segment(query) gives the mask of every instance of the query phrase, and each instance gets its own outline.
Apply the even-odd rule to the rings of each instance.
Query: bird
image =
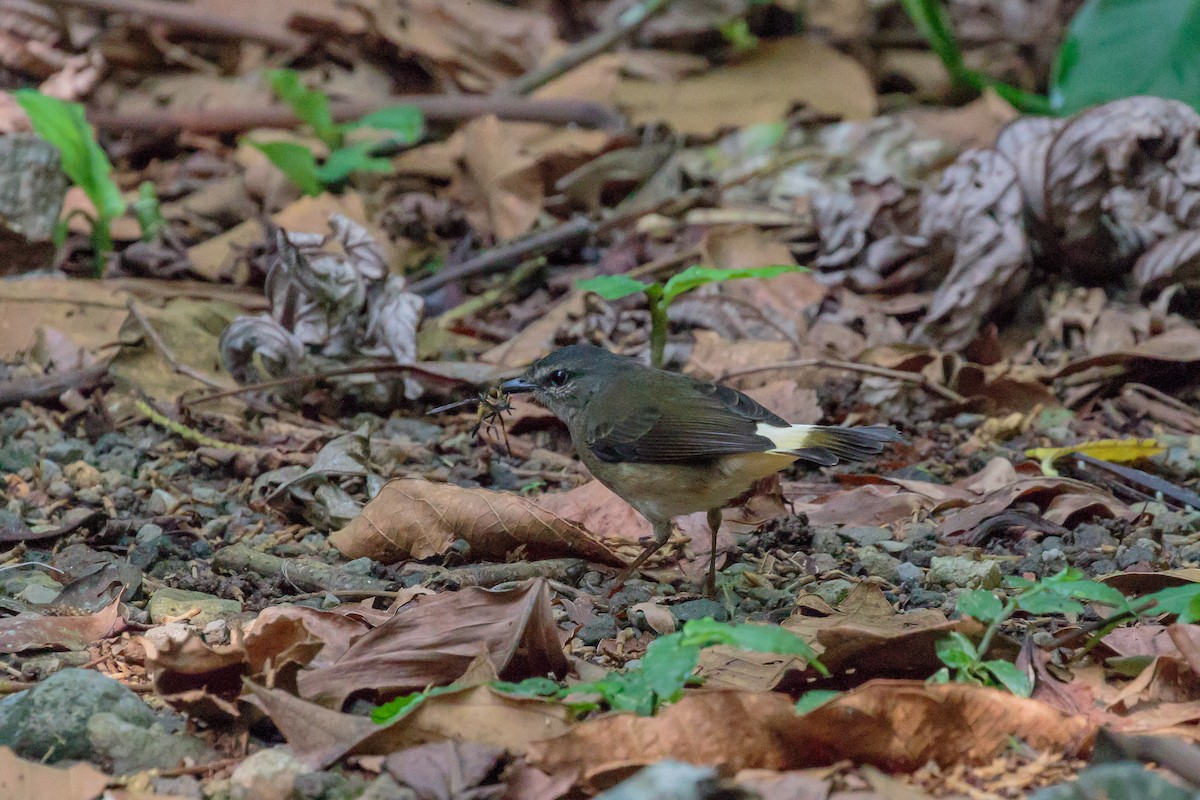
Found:
[[[904,441],[895,428],[880,425],[853,427],[792,424],[735,388],[657,368],[593,345],[574,345],[558,348],[529,366],[523,375],[500,384],[505,394],[529,393],[567,426],[577,454],[593,476],[646,518],[653,527],[653,541],[618,575],[610,596],[652,555],[670,539],[674,518],[705,510],[712,538],[706,593],[715,596],[717,535],[724,507],[758,481],[798,461],[833,467],[842,460],[867,460],[882,453],[887,444]]]

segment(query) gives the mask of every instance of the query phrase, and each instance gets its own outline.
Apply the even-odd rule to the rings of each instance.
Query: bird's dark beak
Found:
[[[501,384],[500,389],[506,394],[512,394],[528,392],[532,391],[536,388],[535,384],[523,377],[519,377],[507,381]]]

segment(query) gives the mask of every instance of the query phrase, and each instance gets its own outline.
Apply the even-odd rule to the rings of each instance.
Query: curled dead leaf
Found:
[[[459,679],[480,655],[486,655],[498,676],[506,680],[566,673],[568,668],[550,606],[550,592],[544,579],[534,579],[504,592],[473,588],[418,598],[390,619],[352,642],[335,664],[299,673],[299,695],[333,708],[340,708],[347,698],[363,691],[387,697],[451,683]]]
[[[583,782],[597,789],[611,784],[635,768],[667,758],[718,767],[725,771],[759,768],[781,770],[826,766],[842,760],[870,764],[888,772],[910,772],[932,761],[942,767],[986,763],[1006,748],[1014,737],[1032,748],[1077,757],[1089,749],[1096,730],[1094,723],[1061,712],[1044,703],[988,688],[959,684],[929,685],[922,682],[876,680],[838,697],[802,716],[795,713],[791,699],[781,694],[711,691],[691,692],[653,718],[616,713],[578,724],[565,734],[533,746],[528,760],[548,773],[576,764]]]
[[[349,558],[368,556],[385,564],[411,558],[421,559],[445,553],[457,538],[467,541],[473,558],[502,560],[513,550],[522,546],[532,558],[577,557],[619,567],[624,562],[585,529],[545,509],[527,497],[483,489],[470,489],[416,479],[402,479],[387,483],[350,524],[330,536],[330,542]]]

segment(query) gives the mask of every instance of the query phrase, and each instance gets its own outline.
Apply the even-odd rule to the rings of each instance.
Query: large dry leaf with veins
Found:
[[[569,668],[561,647],[558,630],[551,613],[549,589],[543,579],[535,579],[503,592],[474,588],[422,597],[400,611],[396,616],[356,640],[333,665],[299,674],[300,696],[337,709],[353,694],[367,692],[389,697],[455,681],[480,654],[486,654],[500,677],[506,680],[565,673]]]
[[[8,747],[0,747],[0,797],[24,800],[94,800],[98,798],[112,779],[90,764],[78,763],[66,768],[47,765],[21,759]]]
[[[1035,749],[1076,757],[1088,750],[1096,727],[1083,719],[1066,715],[1043,703],[993,689],[959,684],[927,685],[922,682],[874,680],[802,716],[795,714],[791,699],[779,693],[691,692],[653,718],[614,713],[576,725],[566,734],[533,746],[528,760],[548,773],[576,765],[583,781],[596,789],[610,784],[635,768],[667,758],[717,767],[729,772],[750,768],[785,770],[826,766],[844,760],[870,764],[890,772],[910,772],[934,760],[941,768],[986,763],[1003,751],[1014,738]]]
[[[935,643],[955,630],[977,640],[984,628],[972,619],[949,620],[939,610],[921,609],[898,615],[877,585],[860,582],[835,610],[814,594],[798,597],[796,611],[781,625],[802,638],[814,648],[837,682],[844,680],[842,673],[853,669],[855,683],[878,677],[927,677],[942,665],[936,654]],[[811,687],[808,679],[818,677],[804,659],[794,656],[743,651],[725,647],[706,648],[701,654],[698,670],[709,688],[763,691],[769,690],[802,691]]]
[[[532,698],[504,695],[484,686],[467,686],[460,690],[426,699],[407,715],[382,726],[363,716],[336,711],[305,700],[282,690],[247,684],[254,703],[267,714],[284,735],[297,757],[319,768],[332,764],[345,755],[384,755],[406,747],[444,740],[466,741],[507,748],[512,753],[523,753],[533,742],[566,733],[570,713],[565,705]]]
[[[49,616],[34,612],[24,612],[0,621],[0,653],[10,654],[42,649],[79,651],[86,649],[88,645],[116,634],[125,629],[125,620],[120,615],[119,600],[114,600],[105,608],[94,614],[83,616]]]
[[[585,530],[523,496],[477,488],[470,489],[416,479],[389,481],[350,524],[330,536],[330,542],[349,558],[369,557],[387,564],[411,558],[419,559],[444,554],[458,538],[467,541],[474,559],[504,560],[511,551],[523,546],[525,553],[534,558],[578,557],[618,567],[625,562]]]

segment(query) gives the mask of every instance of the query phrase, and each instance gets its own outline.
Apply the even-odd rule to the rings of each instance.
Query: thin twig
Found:
[[[511,265],[521,263],[535,256],[549,253],[590,235],[595,230],[595,223],[585,216],[578,216],[552,228],[526,236],[511,243],[482,253],[459,264],[448,267],[433,275],[413,282],[408,288],[415,293],[427,292],[449,283],[466,278],[500,271]]]
[[[162,339],[160,335],[140,311],[135,300],[131,298],[125,303],[130,313],[144,331],[151,344],[168,364],[175,373],[192,379],[218,390],[224,389],[225,386],[217,382],[190,366],[179,362],[171,350]]]
[[[573,99],[543,100],[501,95],[410,95],[391,97],[379,102],[344,102],[331,104],[331,114],[336,122],[352,121],[388,105],[413,105],[420,109],[427,120],[435,122],[459,122],[493,114],[503,120],[541,122],[556,125],[576,125],[586,128],[620,131],[627,127],[625,118],[605,105],[590,101]],[[257,128],[294,128],[301,122],[290,108],[280,105],[260,107],[187,109],[155,109],[126,113],[113,113],[96,110],[89,113],[89,121],[98,128],[114,131],[172,133],[183,131],[204,134],[239,133]]]
[[[612,27],[603,30],[574,45],[561,56],[550,63],[534,69],[504,85],[499,92],[512,95],[526,95],[613,47],[636,32],[650,19],[667,8],[673,0],[643,0],[623,12]]]
[[[108,362],[104,361],[74,369],[62,371],[39,377],[0,382],[0,408],[19,404],[25,401],[42,401],[53,400],[69,390],[82,391],[97,386],[106,379],[108,372]]]
[[[1084,638],[1111,625],[1115,625],[1138,616],[1143,612],[1153,608],[1157,602],[1153,600],[1147,600],[1131,606],[1127,609],[1105,618],[1086,623],[1078,628],[1059,635],[1051,643],[1051,649],[1063,647],[1079,639]]]
[[[818,368],[837,369],[884,377],[915,384],[928,391],[956,404],[966,403],[968,399],[949,388],[931,381],[922,374],[891,369],[877,366],[844,361],[819,358],[807,358],[742,368],[726,371],[719,377],[720,381],[762,372],[785,369]]]
[[[132,24],[142,26],[153,24],[164,25],[176,32],[209,37],[257,41],[280,49],[293,50],[302,49],[307,43],[307,38],[287,29],[282,25],[260,25],[235,17],[216,14],[196,8],[192,4],[156,0],[49,0],[40,0],[53,7],[68,6],[106,13],[120,14],[130,19]]]
[[[394,600],[405,594],[406,590],[380,590],[358,589],[330,589],[326,590],[289,595],[284,599],[290,602],[321,598],[331,595],[341,598],[381,598]]]

